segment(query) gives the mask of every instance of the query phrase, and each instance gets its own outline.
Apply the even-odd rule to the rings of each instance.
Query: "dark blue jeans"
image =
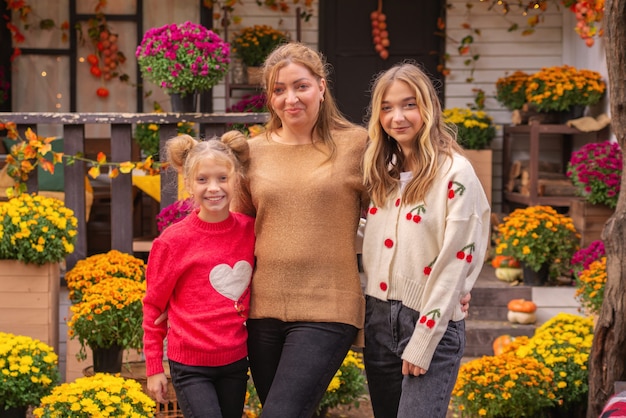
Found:
[[[185,418],[241,418],[246,394],[248,375],[248,360],[245,358],[234,363],[217,367],[190,366],[169,360],[172,383],[175,390],[178,404]]]
[[[465,321],[449,322],[447,329],[437,347],[428,370],[423,376],[402,376],[402,354],[412,336],[416,323],[420,316],[418,312],[406,307],[399,301],[384,301],[367,296],[366,305],[364,363],[375,418],[445,418],[450,398],[457,376],[465,345]]]
[[[248,329],[248,348],[252,377],[263,407],[262,418],[309,418],[314,414],[331,380],[341,365],[357,334],[357,327],[341,323],[285,322],[274,319],[249,319],[247,323]]]

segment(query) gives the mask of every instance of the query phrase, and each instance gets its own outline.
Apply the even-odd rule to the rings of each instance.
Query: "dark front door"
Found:
[[[445,0],[387,0],[383,2],[383,11],[387,17],[386,21],[390,42],[388,59],[382,60],[374,49],[371,32],[370,13],[378,8],[378,0],[320,0],[320,31],[319,48],[326,56],[332,67],[330,85],[341,110],[355,123],[364,123],[367,106],[369,102],[369,89],[372,78],[376,73],[389,68],[395,63],[405,60],[413,60],[419,63],[433,79],[442,99],[444,78],[436,69],[445,46],[444,39],[436,34],[438,18],[444,17],[445,7]]]

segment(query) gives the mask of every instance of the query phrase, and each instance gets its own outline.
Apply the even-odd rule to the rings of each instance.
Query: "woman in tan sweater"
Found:
[[[240,202],[234,209],[256,217],[256,268],[252,281],[250,318],[247,322],[249,333],[249,356],[253,380],[262,403],[264,418],[307,418],[313,415],[328,385],[363,326],[364,304],[356,258],[355,237],[362,208],[369,203],[362,182],[361,160],[367,140],[366,130],[349,122],[340,114],[327,86],[326,66],[321,55],[303,44],[289,43],[278,48],[266,59],[263,76],[270,116],[266,132],[250,140],[250,165]]]

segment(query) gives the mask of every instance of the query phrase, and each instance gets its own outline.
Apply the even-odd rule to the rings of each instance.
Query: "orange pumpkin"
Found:
[[[521,268],[519,261],[510,256],[502,255],[496,255],[491,261],[492,267],[497,268],[511,267],[512,268]]]
[[[507,307],[509,311],[518,312],[528,313],[532,313],[536,311],[537,307],[535,303],[531,301],[523,299],[511,299],[508,304]]]
[[[502,353],[505,347],[512,343],[515,338],[510,335],[506,334],[498,337],[494,340],[493,345],[493,351],[496,356]]]

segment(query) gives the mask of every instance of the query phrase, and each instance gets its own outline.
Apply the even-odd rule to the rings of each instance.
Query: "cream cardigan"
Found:
[[[407,204],[403,202],[399,192],[388,201],[384,207],[369,207],[363,242],[363,264],[367,279],[366,294],[382,300],[398,300],[422,315],[401,358],[427,370],[434,352],[446,329],[449,321],[458,321],[464,318],[459,299],[471,290],[483,266],[489,235],[490,208],[483,189],[471,165],[466,158],[456,154],[452,161],[448,159],[422,202]]]

